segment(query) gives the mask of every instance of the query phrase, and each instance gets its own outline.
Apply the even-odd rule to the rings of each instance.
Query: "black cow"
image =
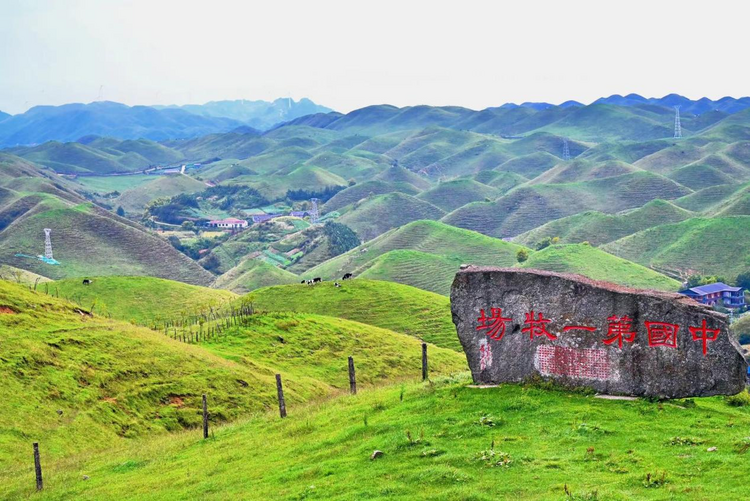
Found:
[[[305,284],[306,282],[307,281],[303,279],[301,282],[301,284]]]
[[[321,277],[317,277],[313,278],[313,283],[317,283],[322,281]]]
[[[351,273],[346,273],[342,278],[342,280],[347,280],[353,278],[353,274]]]
[[[82,282],[83,285],[90,285],[92,282],[92,280],[88,279],[84,279]]]

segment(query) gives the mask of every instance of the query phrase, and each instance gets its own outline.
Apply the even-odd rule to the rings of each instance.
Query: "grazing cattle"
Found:
[[[313,283],[317,283],[322,281],[321,277],[317,277],[313,278]]]
[[[307,280],[306,282],[308,286],[313,285],[313,281],[312,280]]]
[[[82,282],[83,285],[89,285],[93,282],[89,279],[84,279]]]
[[[334,285],[336,287],[341,287],[341,283],[340,285],[338,282],[335,282]]]
[[[306,282],[307,281],[303,279],[301,282],[301,284],[305,284]]]
[[[346,273],[342,278],[342,280],[345,280],[353,278],[353,274],[351,273]]]

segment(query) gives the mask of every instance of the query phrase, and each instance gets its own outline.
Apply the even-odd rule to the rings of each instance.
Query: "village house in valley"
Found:
[[[227,219],[215,220],[209,221],[208,226],[213,227],[224,229],[234,229],[245,228],[248,226],[248,222],[242,219],[228,218]]]
[[[680,293],[692,298],[701,303],[711,306],[718,304],[727,308],[741,308],[745,306],[744,294],[745,290],[741,287],[733,287],[721,282],[694,287],[681,291]]]

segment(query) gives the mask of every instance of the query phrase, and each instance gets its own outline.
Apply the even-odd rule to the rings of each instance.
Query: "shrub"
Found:
[[[726,402],[731,406],[737,407],[741,407],[750,406],[750,394],[746,388],[745,390],[738,394],[726,397]]]

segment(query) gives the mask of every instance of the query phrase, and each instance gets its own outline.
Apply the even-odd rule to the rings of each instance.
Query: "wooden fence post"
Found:
[[[41,467],[40,456],[38,443],[34,442],[33,445],[33,450],[35,467],[36,483],[36,487],[37,491],[41,491],[43,488],[42,470]]]
[[[348,366],[349,376],[350,390],[351,394],[356,394],[357,392],[356,379],[354,361],[352,356],[348,356]]]
[[[278,398],[279,406],[280,418],[284,418],[287,416],[283,391],[281,376],[280,374],[276,374],[276,382]]]
[[[422,380],[424,381],[428,379],[428,364],[427,349],[427,345],[426,343],[422,343]]]
[[[207,401],[207,397],[204,393],[202,396],[203,425],[203,438],[206,439],[208,438],[208,420]]]

